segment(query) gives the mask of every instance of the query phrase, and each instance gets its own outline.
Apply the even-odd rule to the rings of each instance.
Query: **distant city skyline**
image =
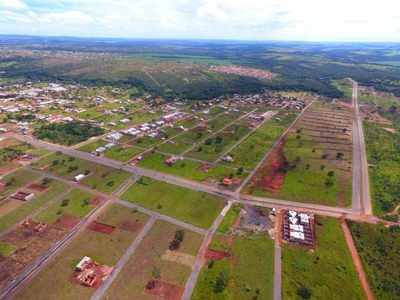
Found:
[[[298,0],[249,0],[245,1],[229,0],[206,1],[200,0],[146,0],[142,1],[132,0],[67,0],[39,0],[35,1],[13,0],[0,0],[0,34],[16,34],[88,37],[145,38],[196,39],[256,40],[263,41],[273,40],[292,41],[335,41],[400,42],[400,3],[387,0],[369,2],[357,0],[353,1],[338,0],[334,1]]]

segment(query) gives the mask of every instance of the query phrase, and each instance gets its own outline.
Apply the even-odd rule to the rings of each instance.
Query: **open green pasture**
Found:
[[[291,243],[282,245],[282,299],[304,299],[297,294],[299,289],[303,286],[308,286],[311,290],[313,294],[311,299],[351,299],[358,300],[367,298],[363,289],[342,230],[339,220],[334,218],[324,218],[316,216],[322,225],[316,225],[316,246],[314,246],[312,251],[307,247]]]
[[[154,113],[150,113],[150,110],[141,111],[136,111],[125,116],[127,118],[132,118],[131,124],[137,124],[145,122],[149,122],[153,120],[157,120],[160,116],[167,114],[160,109],[153,109],[155,110],[151,110]]]
[[[29,170],[21,168],[3,177],[1,181],[6,182],[6,185],[3,190],[0,191],[0,196],[5,196],[19,189],[33,181],[39,178],[41,175],[38,174]]]
[[[175,233],[180,227],[162,220],[157,220],[143,239],[135,251],[130,257],[118,275],[104,294],[104,298],[115,299],[131,299],[133,294],[136,298],[145,299],[153,299],[149,295],[144,292],[146,286],[149,280],[159,278],[160,280],[184,287],[193,269],[187,265],[170,260],[164,259],[163,255],[168,253],[170,245],[174,238]],[[183,240],[176,251],[177,255],[182,255],[193,259],[197,256],[203,240],[203,236],[199,234],[183,228],[185,234]],[[187,263],[190,260],[186,259]]]
[[[75,216],[80,217],[85,217],[88,213],[94,209],[94,206],[88,205],[87,203],[94,198],[94,195],[88,192],[78,189],[74,189],[52,204],[44,210],[37,214],[34,218],[38,221],[43,222],[49,224],[54,223],[61,215],[66,214]],[[69,200],[66,206],[64,203],[65,200]]]
[[[127,172],[100,164],[64,154],[58,154],[57,152],[51,154],[40,160],[30,165],[33,167],[69,180],[73,180],[74,177],[87,171],[93,172],[92,173],[80,181],[81,184],[108,194],[110,194],[129,178],[131,174]]]
[[[135,146],[146,148],[148,149],[153,147],[161,143],[163,135],[161,134],[159,134],[159,136],[155,138],[153,138],[145,136],[136,138],[129,142],[128,144],[133,145],[137,145]]]
[[[14,246],[6,243],[0,242],[0,255],[4,257],[6,257],[10,255],[12,253],[18,248]]]
[[[376,98],[379,106],[381,107],[388,108],[392,106],[396,106],[396,108],[399,104],[397,101],[397,100],[392,93],[379,92],[377,93],[376,94]]]
[[[246,139],[229,153],[231,155],[236,159],[231,163],[225,162],[220,162],[221,164],[236,167],[242,167],[246,170],[253,170],[257,164],[281,136],[287,128],[294,120],[298,116],[295,114],[285,114],[284,112],[280,112],[274,117],[279,117],[282,121],[278,122],[273,118],[267,121],[266,123],[256,130]]]
[[[120,198],[133,203],[150,209],[205,229],[209,229],[221,211],[225,204],[224,200],[220,198],[167,183],[159,181],[154,181],[147,185],[142,183],[139,178],[139,181],[135,182]]]
[[[104,122],[105,124],[105,125],[110,122],[115,122],[120,119],[124,116],[124,114],[114,113],[104,113],[100,115],[93,118],[92,119],[98,122]]]
[[[208,173],[204,173],[204,172],[196,169],[202,164],[199,162],[188,159],[179,160],[171,166],[164,163],[164,162],[169,156],[158,153],[154,153],[144,160],[138,163],[138,166],[147,168],[183,177],[189,179],[201,182],[209,178],[217,179],[221,181],[224,178],[235,172],[234,170],[220,166],[212,166]],[[239,175],[235,174],[236,177],[246,178],[248,175],[247,171]]]
[[[118,145],[104,152],[105,157],[125,162],[129,160],[143,152],[145,150],[138,148],[134,147],[130,147],[126,149],[123,149],[121,144],[118,144]]]
[[[234,124],[225,129],[225,130],[218,133],[187,153],[186,156],[199,159],[213,162],[217,159],[226,151],[237,142],[244,136],[251,131],[248,127],[236,124]]]
[[[351,232],[365,271],[368,282],[375,299],[396,299],[400,294],[400,287],[397,283],[400,270],[400,254],[398,250],[400,247],[400,226],[392,226],[388,228],[383,224],[378,224],[360,223],[346,220]]]
[[[210,244],[210,248],[219,251],[227,252],[232,256],[218,261],[214,261],[212,268],[208,260],[209,268],[202,268],[191,299],[195,300],[206,299],[273,299],[274,253],[275,242],[269,237],[268,232],[254,233],[245,229],[241,229],[241,234],[230,236],[225,227],[233,224],[240,212],[240,208],[236,209],[230,209],[222,222],[226,224],[219,227]],[[219,291],[216,284],[217,280],[221,273],[225,274],[228,280],[225,288]]]
[[[69,282],[69,278],[74,272],[76,266],[84,256],[88,256],[92,259],[102,264],[113,266],[118,262],[137,236],[137,233],[121,229],[116,227],[110,235],[89,230],[85,230],[75,239],[54,259],[33,278],[28,284],[23,287],[15,297],[15,299],[43,299],[43,291],[46,290],[46,294],[49,299],[90,299],[97,290],[80,285],[75,285]],[[139,212],[134,212],[120,204],[115,203],[95,220],[103,223],[108,221],[108,224],[114,226],[119,224],[108,220],[126,220],[131,222],[143,224],[147,222],[149,218],[148,216]]]
[[[92,119],[104,113],[96,107],[92,107],[90,108],[86,108],[84,112],[77,113],[76,116],[82,119],[83,119],[87,120]]]
[[[67,184],[54,180],[48,184],[48,188],[42,192],[32,191],[36,196],[2,217],[0,217],[0,233],[14,225],[25,218],[30,214],[54,198],[58,195],[62,193],[68,188]],[[25,189],[23,191],[29,191],[31,190]]]

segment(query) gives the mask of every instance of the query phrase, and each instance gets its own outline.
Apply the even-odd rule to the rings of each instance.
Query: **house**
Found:
[[[76,265],[76,270],[79,271],[83,271],[86,267],[91,261],[91,258],[86,256],[78,263],[77,267]]]
[[[222,182],[223,185],[228,186],[232,186],[233,184],[233,180],[229,178],[224,178]]]
[[[27,193],[20,191],[11,196],[11,198],[19,200],[27,201],[31,199],[35,196],[34,193]]]
[[[234,161],[234,157],[228,155],[223,159],[227,162],[233,162]]]

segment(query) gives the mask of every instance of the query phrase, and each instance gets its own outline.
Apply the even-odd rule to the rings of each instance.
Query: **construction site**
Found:
[[[286,241],[300,243],[311,246],[315,245],[314,232],[314,221],[313,217],[306,213],[289,210],[284,210],[282,215],[283,221],[283,236]]]

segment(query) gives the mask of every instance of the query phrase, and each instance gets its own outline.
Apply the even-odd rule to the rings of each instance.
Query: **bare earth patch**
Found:
[[[169,300],[179,300],[182,298],[185,288],[180,286],[174,285],[170,283],[158,280],[150,280],[146,286],[145,290],[145,293],[149,294]]]
[[[49,186],[34,184],[32,184],[27,187],[27,188],[32,190],[43,191],[47,189],[48,187]]]
[[[165,253],[162,255],[162,259],[179,263],[180,264],[186,265],[193,269],[194,266],[196,261],[196,257],[192,255],[187,254],[176,251],[172,251],[168,249],[167,249]]]
[[[97,196],[88,203],[90,204],[88,205],[97,206],[102,203],[105,199],[104,197],[100,196],[97,195]]]
[[[396,130],[393,128],[384,128],[383,126],[383,129],[392,133],[396,133]]]
[[[126,220],[121,220],[117,226],[117,228],[128,231],[136,233],[140,233],[143,228],[144,228],[145,224],[134,222]]]
[[[224,258],[228,258],[232,255],[226,252],[225,252],[214,250],[207,248],[206,253],[205,251],[204,258],[207,260],[213,260],[218,261]]]
[[[98,232],[110,235],[114,230],[115,228],[116,227],[105,224],[94,221],[92,223],[91,222],[87,228],[87,229]]]
[[[52,225],[58,227],[63,228],[69,230],[73,229],[81,220],[79,217],[66,214],[63,214],[62,216],[55,221]]]
[[[89,276],[93,276],[96,278],[92,286],[86,288],[91,288],[98,289],[109,276],[115,268],[107,265],[97,265],[93,262],[90,262],[88,266],[82,271],[76,271],[70,276],[69,281],[71,283],[77,285],[83,285],[84,279],[85,277]]]
[[[7,199],[8,202],[5,204],[1,206],[0,213],[0,217],[5,215],[9,213],[17,208],[21,206],[25,203],[25,201],[14,199]],[[5,201],[7,200],[2,200]]]

